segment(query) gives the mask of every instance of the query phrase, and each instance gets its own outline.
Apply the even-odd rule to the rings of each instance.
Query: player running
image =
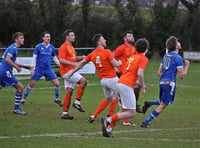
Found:
[[[48,82],[49,79],[53,84],[55,88],[54,89],[55,94],[54,101],[56,103],[60,106],[62,106],[62,103],[59,98],[60,94],[59,80],[58,80],[56,75],[52,68],[51,63],[51,58],[59,67],[59,62],[56,56],[55,50],[56,50],[54,46],[51,44],[50,43],[50,33],[46,31],[47,32],[43,32],[41,36],[43,41],[43,42],[38,44],[35,48],[33,55],[32,65],[31,76],[32,76],[30,81],[25,90],[24,95],[21,101],[22,104],[26,104],[25,103],[34,86],[39,79],[44,76]]]
[[[116,61],[116,60],[109,49],[104,49],[106,46],[106,41],[103,36],[102,34],[97,34],[93,36],[93,42],[96,47],[96,49],[92,52],[82,61],[78,64],[69,76],[69,77],[74,75],[73,74],[86,64],[91,61],[93,62],[98,72],[98,77],[100,81],[102,87],[103,87],[105,99],[100,103],[95,112],[90,118],[89,116],[88,122],[92,123],[97,117],[100,112],[102,112],[113,99],[117,100],[117,90],[116,85],[118,78],[116,75],[116,73],[114,67],[117,67],[121,65],[121,61]]]
[[[16,88],[15,99],[15,103],[13,113],[22,115],[26,115],[27,113],[20,108],[20,102],[22,98],[23,88],[24,88],[22,84],[13,76],[13,66],[19,73],[22,69],[21,68],[31,69],[31,66],[28,66],[16,63],[16,58],[18,54],[18,48],[22,45],[24,44],[24,37],[23,33],[19,32],[15,32],[17,33],[14,33],[12,37],[13,37],[14,43],[7,48],[2,57],[2,62],[0,65],[0,89],[3,87],[8,86],[12,86]]]
[[[145,39],[139,39],[138,41],[137,39],[135,46],[138,53],[133,55],[130,57],[125,65],[125,69],[123,73],[119,79],[117,83],[117,88],[120,98],[119,102],[121,103],[120,107],[120,111],[116,114],[111,116],[111,117],[102,118],[102,128],[103,136],[107,137],[111,137],[112,131],[112,130],[116,124],[116,121],[127,118],[134,117],[136,113],[136,100],[134,92],[134,85],[137,80],[139,80],[139,84],[141,87],[141,91],[142,93],[146,93],[146,89],[147,89],[144,83],[144,71],[148,62],[148,60],[145,56],[148,50],[149,46],[149,42]]]
[[[158,75],[160,78],[160,93],[159,100],[147,101],[144,102],[143,110],[144,114],[150,106],[155,105],[159,105],[156,109],[152,111],[150,115],[142,122],[141,127],[148,128],[150,127],[149,121],[150,122],[157,117],[158,117],[161,112],[169,105],[173,104],[176,90],[176,76],[178,71],[178,76],[182,79],[186,76],[190,63],[188,60],[184,60],[184,64],[183,65],[183,60],[181,56],[178,53],[181,46],[176,37],[172,36],[167,39],[166,44],[168,51],[163,58],[158,70]]]
[[[86,56],[76,56],[76,54],[73,45],[72,47],[72,43],[74,43],[75,39],[75,35],[73,31],[71,30],[66,30],[64,33],[65,37],[65,41],[61,46],[59,49],[59,53],[58,56],[60,63],[60,72],[61,76],[64,80],[65,92],[65,97],[63,103],[63,111],[61,117],[61,119],[67,119],[72,120],[74,116],[70,116],[68,113],[69,108],[73,91],[74,88],[77,83],[79,84],[78,88],[77,89],[77,93],[75,102],[73,103],[73,107],[77,109],[77,110],[81,112],[85,112],[84,108],[83,107],[80,103],[82,97],[84,92],[84,90],[87,84],[87,80],[81,75],[77,72],[70,78],[68,78],[68,76],[72,71],[76,65],[76,61],[80,61]]]

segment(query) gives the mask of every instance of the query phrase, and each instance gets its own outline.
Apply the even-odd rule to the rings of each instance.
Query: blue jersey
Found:
[[[18,49],[16,45],[17,44],[13,44],[9,46],[4,53],[2,57],[2,61],[0,65],[0,70],[1,72],[10,71],[12,74],[13,67],[8,64],[5,60],[7,56],[7,55],[11,55],[11,59],[14,63],[16,60],[16,58],[18,54]]]
[[[35,48],[34,53],[36,56],[37,54],[36,64],[36,68],[46,69],[47,68],[51,68],[51,57],[54,57],[55,55],[55,47],[51,44],[50,43],[48,47],[45,47],[43,43],[38,44]]]
[[[178,54],[174,52],[170,52],[166,54],[165,55],[162,60],[161,65],[162,63],[162,74],[160,80],[161,81],[165,81],[176,82],[177,68],[182,67],[183,67],[183,61],[182,57]]]

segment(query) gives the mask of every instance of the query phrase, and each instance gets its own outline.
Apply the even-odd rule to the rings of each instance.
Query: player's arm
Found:
[[[76,61],[80,61],[84,59],[85,58],[84,54],[83,56],[76,56]]]
[[[58,58],[55,56],[52,57],[53,61],[57,64],[56,65],[60,66],[59,63],[60,65]]]
[[[60,58],[59,57],[59,62],[64,65],[67,65],[75,67],[76,65],[76,63],[71,62],[67,60]]]
[[[190,64],[189,60],[184,60],[184,67],[177,68],[178,74],[178,75],[182,80],[187,74],[187,72]]]
[[[141,89],[142,93],[146,93],[147,88],[146,87],[144,83],[144,69],[140,68],[139,68],[137,73],[138,77],[139,84],[141,87]]]
[[[116,61],[118,60],[114,59],[110,61],[113,66],[115,67],[119,67],[122,63],[120,60]]]
[[[11,66],[14,67],[19,73],[21,70],[22,69],[18,66],[19,65],[11,60],[12,55],[8,54],[6,57],[5,61]]]
[[[161,77],[162,73],[162,65],[161,63],[157,72],[158,77]]]
[[[71,76],[81,68],[88,63],[84,58],[80,63],[77,64],[73,70],[69,75],[68,77],[70,78]]]
[[[27,65],[24,65],[17,63],[14,64],[18,65],[18,67],[27,69],[31,70],[31,66]]]

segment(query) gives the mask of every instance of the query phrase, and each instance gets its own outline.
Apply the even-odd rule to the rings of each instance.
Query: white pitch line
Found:
[[[32,134],[27,135],[11,136],[0,136],[0,140],[13,139],[21,139],[30,138],[47,137],[61,137],[78,138],[83,138],[87,139],[92,138],[98,139],[102,139],[105,137],[96,137],[96,135],[100,135],[103,133],[101,132],[86,132],[84,133],[52,133],[40,134],[36,134],[30,135]],[[154,141],[171,142],[180,142],[191,143],[196,142],[196,143],[200,142],[200,139],[178,139],[160,138],[141,138],[123,137],[117,137],[112,139],[117,140],[127,140],[144,141]],[[114,134],[137,132],[152,132],[169,131],[183,131],[188,130],[186,131],[195,130],[200,130],[200,128],[173,128],[171,129],[150,129],[132,130],[127,130],[117,131],[113,131],[113,135]]]

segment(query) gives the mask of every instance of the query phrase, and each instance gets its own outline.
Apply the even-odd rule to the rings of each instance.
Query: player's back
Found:
[[[106,78],[111,78],[116,77],[116,73],[114,67],[111,63],[111,60],[115,59],[114,58],[110,50],[101,48],[99,48],[95,49],[92,53],[90,53],[86,59],[87,61],[91,60],[94,64],[98,72],[99,79]]]

